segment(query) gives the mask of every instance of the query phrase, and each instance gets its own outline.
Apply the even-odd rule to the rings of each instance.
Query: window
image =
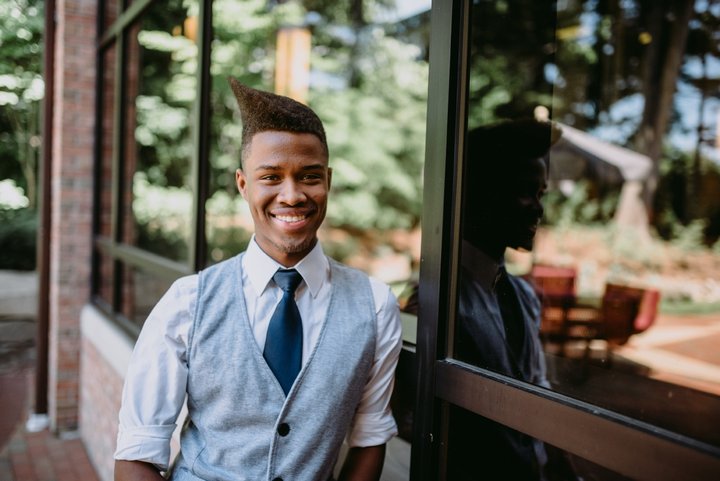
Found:
[[[100,89],[97,215],[94,290],[96,301],[132,332],[137,333],[151,307],[172,281],[244,251],[253,231],[251,216],[235,185],[235,171],[240,167],[241,119],[227,80],[230,75],[253,87],[291,96],[310,105],[323,120],[328,136],[333,179],[328,216],[319,235],[327,255],[364,270],[392,284],[398,292],[417,275],[425,138],[429,2],[395,8],[378,5],[353,10],[320,2],[212,1],[164,1],[136,0],[119,8],[115,2],[102,2],[106,27],[99,47],[104,75]]]
[[[703,92],[711,50],[702,50],[717,12],[705,2],[677,4],[630,2],[502,2],[476,1],[434,6],[432,38],[431,76],[428,149],[425,203],[418,334],[419,394],[413,449],[413,479],[479,479],[493,465],[513,479],[534,479],[546,458],[556,477],[568,468],[587,479],[670,479],[682,475],[671,466],[692,465],[698,478],[718,473],[719,441],[712,429],[720,403],[720,375],[705,344],[714,331],[708,316],[687,314],[685,324],[676,314],[684,288],[669,283],[674,278],[690,285],[711,279],[700,274],[710,265],[718,267],[711,209],[705,211],[705,229],[697,227],[696,248],[676,251],[684,230],[694,225],[676,215],[686,203],[671,182],[673,166],[701,195],[714,196],[699,185],[718,174],[718,156],[714,141],[718,104]],[[668,274],[666,256],[681,258],[690,265]],[[701,164],[707,180],[692,184],[692,158]],[[695,298],[700,311],[714,304]],[[632,458],[616,446],[632,447]]]

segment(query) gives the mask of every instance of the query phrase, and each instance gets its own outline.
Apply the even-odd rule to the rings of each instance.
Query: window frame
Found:
[[[460,209],[462,194],[463,152],[467,90],[468,33],[471,1],[467,0],[433,2],[431,17],[431,41],[423,220],[416,355],[418,384],[414,418],[410,479],[414,481],[444,479],[446,470],[448,415],[450,405],[456,405],[530,435],[621,474],[640,480],[711,479],[720,472],[720,448],[698,441],[579,400],[454,360],[452,354],[460,236]],[[544,414],[540,416],[518,416],[519,412]]]
[[[98,74],[96,82],[95,181],[93,210],[93,241],[91,295],[94,303],[133,337],[137,337],[141,328],[120,313],[122,266],[149,270],[162,279],[170,281],[196,272],[206,266],[205,203],[208,198],[210,105],[209,99],[211,87],[210,64],[210,51],[213,32],[211,12],[212,0],[198,0],[199,7],[197,44],[198,54],[197,84],[199,88],[191,124],[193,152],[190,162],[190,183],[193,194],[193,200],[190,236],[188,240],[188,262],[177,262],[122,242],[123,196],[127,187],[123,185],[124,143],[121,138],[126,124],[123,107],[126,103],[126,73],[128,32],[150,6],[162,0],[136,0],[129,4],[124,0],[122,11],[116,20],[103,31],[105,2],[99,2],[97,56],[98,72],[110,67],[115,70],[115,92],[112,106],[101,104],[105,78]],[[99,236],[101,181],[103,109],[113,108],[111,216],[111,237]],[[114,262],[112,298],[109,303],[98,294],[100,253],[108,257]],[[103,54],[110,46],[116,46],[115,65],[105,65]]]

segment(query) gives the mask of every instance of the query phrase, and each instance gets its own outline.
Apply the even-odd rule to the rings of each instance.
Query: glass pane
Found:
[[[114,143],[115,120],[116,116],[115,104],[116,78],[116,47],[113,43],[103,54],[104,69],[101,104],[100,106],[102,114],[101,120],[102,124],[101,135],[99,182],[99,218],[98,235],[111,239],[113,233],[112,226],[112,189],[113,182],[112,175],[113,157],[116,147]]]
[[[179,262],[188,259],[188,241],[191,231],[192,193],[190,185],[190,166],[193,153],[192,122],[196,90],[197,49],[194,40],[197,7],[195,2],[177,0],[166,2],[154,2],[133,27],[128,47],[128,60],[126,68],[126,145],[123,171],[126,181],[124,205],[130,207],[124,216],[123,241]]]
[[[545,367],[536,317],[539,312],[539,303],[527,283],[505,272],[515,270],[505,259],[508,248],[531,250],[538,223],[543,214],[539,199],[547,186],[547,154],[553,133],[550,125],[536,122],[531,118],[534,106],[551,99],[552,85],[543,78],[541,66],[554,37],[555,13],[548,2],[478,2],[472,8],[469,71],[468,133],[466,137],[466,162],[462,216],[462,234],[457,328],[455,356],[464,361],[533,383],[546,384]]]
[[[113,44],[103,52],[104,71],[103,76],[102,94],[99,107],[101,111],[100,164],[98,172],[98,222],[96,235],[109,239],[113,238],[112,219],[113,200],[112,199],[113,187],[112,170],[114,150],[115,108],[115,72],[116,50],[115,45]],[[99,296],[106,303],[108,307],[112,306],[113,262],[107,255],[98,252],[97,263],[95,264],[97,284],[93,286],[93,293]]]
[[[122,264],[122,298],[120,311],[125,317],[138,326],[142,326],[152,309],[169,288],[173,281],[158,277],[149,271]]]
[[[122,8],[122,0],[103,0],[104,16],[104,20],[103,27],[105,31],[117,20],[119,15]]]
[[[717,140],[720,101],[713,93],[720,75],[717,30],[720,8],[704,0],[670,5],[660,2],[477,2],[472,7],[461,229],[460,260],[454,358],[575,397],[720,447],[716,426],[720,420],[720,362],[716,347],[720,341],[720,242],[720,155]]]
[[[238,2],[231,0],[213,1],[212,106],[210,197],[206,205],[207,212],[208,262],[213,263],[233,255],[244,248],[252,232],[252,222],[246,205],[237,193],[234,177],[240,162],[241,123],[234,98],[228,86],[227,77],[231,74],[250,86],[291,96],[310,105],[323,120],[328,138],[333,176],[326,221],[319,235],[327,254],[367,271],[388,282],[401,284],[412,278],[419,262],[419,240],[428,67],[427,56],[430,1],[402,2],[404,6],[388,10],[349,8],[347,2],[302,2],[304,7],[289,3],[268,9],[264,2]]]
[[[112,258],[102,253],[98,253],[97,270],[98,268],[97,279],[98,284],[95,288],[95,294],[105,303],[107,308],[112,308],[113,304],[113,294],[114,266],[114,262]]]

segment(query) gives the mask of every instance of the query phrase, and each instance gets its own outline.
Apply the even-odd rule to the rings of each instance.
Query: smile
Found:
[[[308,215],[274,215],[274,219],[275,218],[280,221],[287,223],[294,223],[302,221],[306,219]]]

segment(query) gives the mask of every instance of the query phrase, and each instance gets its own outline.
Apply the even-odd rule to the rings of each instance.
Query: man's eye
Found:
[[[260,180],[269,181],[274,181],[278,180],[278,176],[273,174],[269,174],[260,177]]]

